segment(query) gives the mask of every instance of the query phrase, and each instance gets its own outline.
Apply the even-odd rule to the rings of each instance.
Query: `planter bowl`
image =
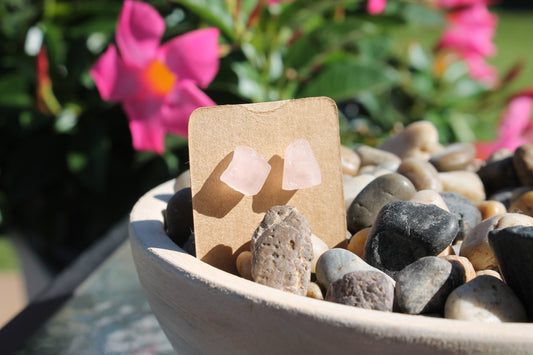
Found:
[[[173,181],[168,181],[145,194],[132,209],[130,220],[130,238],[133,255],[139,278],[152,310],[176,351],[180,354],[263,354],[312,354],[395,353],[399,354],[434,353],[499,353],[504,354],[533,353],[533,323],[508,323],[494,324],[461,321],[368,310],[302,297],[257,284],[213,267],[188,254],[171,241],[164,232],[161,212],[173,193]]]

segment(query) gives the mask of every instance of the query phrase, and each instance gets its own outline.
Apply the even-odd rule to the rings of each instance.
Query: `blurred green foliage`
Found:
[[[24,232],[34,247],[54,269],[63,267],[130,210],[134,202],[151,187],[174,176],[187,167],[187,147],[185,138],[169,136],[166,141],[166,152],[163,156],[133,151],[127,120],[120,106],[101,99],[87,71],[114,39],[115,26],[122,2],[106,0],[45,0],[41,2],[26,0],[3,0],[0,4],[0,216],[3,229],[15,228]],[[337,101],[340,109],[341,141],[347,145],[362,143],[376,145],[399,126],[423,119],[435,122],[443,142],[466,141],[491,137],[503,102],[494,98],[495,92],[469,78],[466,67],[459,62],[436,69],[439,58],[433,52],[415,41],[400,48],[396,45],[395,32],[409,25],[423,32],[425,28],[443,28],[443,14],[417,1],[390,1],[384,14],[372,16],[366,12],[365,2],[357,0],[302,0],[258,8],[258,0],[158,0],[149,2],[165,17],[166,27],[165,40],[197,28],[213,26],[221,30],[221,60],[219,73],[206,92],[218,105],[278,100],[311,96],[328,96]],[[40,37],[47,51],[50,85],[47,91],[37,84],[36,49],[30,45]]]

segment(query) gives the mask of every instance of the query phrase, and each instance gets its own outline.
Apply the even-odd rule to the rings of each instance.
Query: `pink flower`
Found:
[[[367,10],[369,14],[375,15],[380,14],[385,8],[386,4],[386,0],[368,0],[367,5]]]
[[[500,149],[504,148],[513,151],[518,147],[524,144],[533,142],[533,123],[530,121],[533,108],[533,96],[529,93],[525,93],[512,98],[505,112],[501,118],[497,139],[493,142],[481,142],[476,144],[478,152],[478,157],[484,159],[488,158],[491,154]]]
[[[163,18],[149,4],[131,0],[125,0],[117,25],[116,41],[120,54],[112,43],[89,71],[103,99],[121,103],[129,119],[129,123],[134,149],[154,151],[160,153],[164,152],[164,135],[168,132],[186,136],[189,116],[195,108],[216,105],[199,87],[205,88],[213,79],[218,71],[219,62],[218,51],[218,42],[219,30],[214,28],[192,31],[160,45],[165,27]]]
[[[468,55],[474,53],[484,56],[491,56],[495,54],[496,48],[492,41],[494,35],[497,22],[497,18],[489,12],[486,6],[481,5],[477,5],[452,13],[449,17],[449,26],[445,31],[438,46],[440,48],[452,48],[464,55]]]
[[[486,84],[487,86],[492,87],[497,83],[498,79],[497,73],[495,69],[487,63],[483,57],[479,55],[474,54],[470,55],[465,55],[464,59],[468,67],[470,76],[474,79]]]

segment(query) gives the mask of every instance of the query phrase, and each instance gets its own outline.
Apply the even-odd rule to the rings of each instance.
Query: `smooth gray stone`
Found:
[[[261,284],[300,295],[306,295],[308,285],[310,281],[313,255],[313,250],[311,238],[311,229],[307,219],[293,206],[273,206],[268,210],[259,226],[252,237],[251,247],[252,257],[251,274],[254,281]]]
[[[528,314],[528,319],[533,320],[533,227],[515,226],[489,232],[488,237],[491,246],[499,263],[499,267],[507,284],[516,294],[523,304]]]
[[[378,177],[372,181],[357,195],[348,209],[347,214],[347,226],[349,231],[353,234],[366,227],[372,226],[377,215],[382,207],[391,201],[404,200],[408,200],[413,196],[416,191],[415,187],[409,179],[402,175],[394,173],[383,175]]]
[[[383,272],[371,266],[358,256],[350,251],[342,248],[334,248],[328,250],[321,255],[318,260],[316,266],[316,272],[317,282],[327,290],[333,282],[341,278],[346,274],[354,271],[371,270],[383,273]],[[391,279],[390,279],[393,283],[395,282]]]
[[[329,301],[362,308],[376,310],[392,312],[393,308],[394,294],[394,283],[387,276],[380,272],[371,270],[356,271],[345,274],[342,278],[332,283],[327,291],[325,300]]]
[[[450,245],[457,235],[459,228],[457,216],[434,205],[402,201],[395,201],[389,203],[382,208],[369,234],[365,247],[365,262],[383,271],[396,280],[397,273],[408,265],[422,257],[437,255]]]
[[[463,143],[454,143],[447,146],[442,150],[431,157],[429,162],[435,166],[438,171],[452,171],[465,169],[473,160],[476,154],[476,147],[471,143]]]
[[[463,284],[465,276],[464,269],[457,263],[452,263],[443,258],[430,256],[421,258],[407,266],[398,273],[395,291],[396,302],[400,312],[411,314],[416,314],[435,313],[442,314],[447,297],[455,288]]]
[[[459,224],[459,231],[455,240],[462,240],[475,226],[481,222],[482,218],[480,211],[470,199],[458,193],[451,191],[445,191],[440,193],[441,196],[444,200],[450,212],[457,216]]]

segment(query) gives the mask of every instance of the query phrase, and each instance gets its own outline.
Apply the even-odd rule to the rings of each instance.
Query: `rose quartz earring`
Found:
[[[221,182],[222,181],[232,188],[248,196],[256,195],[262,188],[270,172],[271,167],[261,155],[252,148],[245,146],[237,146],[234,151],[232,160],[227,168],[220,177]]]
[[[315,186],[322,182],[320,168],[311,148],[310,143],[304,139],[297,139],[288,146],[285,151],[283,176],[282,189],[285,190],[294,190],[307,188]]]

